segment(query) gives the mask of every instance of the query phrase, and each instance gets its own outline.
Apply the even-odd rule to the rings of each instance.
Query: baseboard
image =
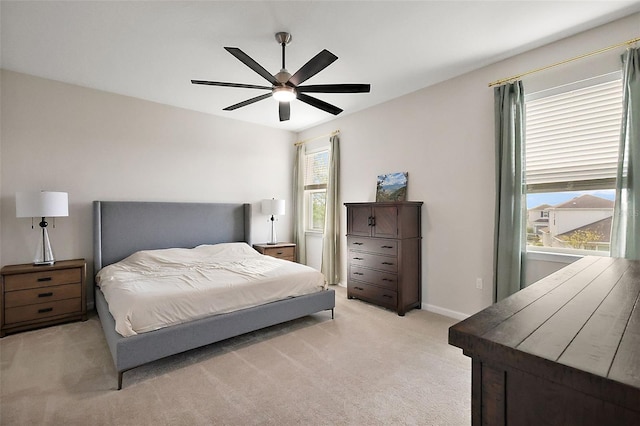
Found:
[[[449,317],[454,319],[461,320],[467,319],[470,315],[433,305],[422,303],[422,309],[430,312]]]

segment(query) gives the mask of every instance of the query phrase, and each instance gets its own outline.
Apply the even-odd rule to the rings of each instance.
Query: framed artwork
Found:
[[[389,201],[407,201],[407,194],[408,172],[395,172],[397,173],[392,173],[380,175],[377,178],[376,202]]]

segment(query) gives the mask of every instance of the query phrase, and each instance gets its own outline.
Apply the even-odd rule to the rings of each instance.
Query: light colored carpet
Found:
[[[8,336],[0,340],[1,425],[148,425],[470,425],[470,361],[460,350],[447,344],[448,329],[456,320],[414,309],[401,318],[393,312],[356,300],[346,300],[346,289],[336,288],[336,318],[332,320],[328,311],[157,361],[124,373],[123,390],[116,391],[117,378],[98,318],[93,314],[87,322],[77,322]]]

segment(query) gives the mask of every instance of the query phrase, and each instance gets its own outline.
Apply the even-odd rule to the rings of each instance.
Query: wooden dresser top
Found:
[[[587,256],[451,327],[449,331],[449,344],[462,348],[467,356],[497,361],[581,391],[602,393],[605,400],[615,400],[618,404],[638,407],[640,399],[640,262],[606,257]],[[594,382],[601,384],[594,387]]]

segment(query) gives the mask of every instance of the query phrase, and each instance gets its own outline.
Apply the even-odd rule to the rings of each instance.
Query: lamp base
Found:
[[[40,225],[42,230],[41,235],[41,239],[40,243],[35,252],[33,264],[36,265],[53,265],[55,261],[48,234],[47,229],[47,223],[43,217]]]
[[[271,229],[269,237],[269,241],[266,243],[269,245],[273,245],[277,244],[276,230],[275,225],[275,219],[273,215],[272,215],[270,221],[271,219]]]

